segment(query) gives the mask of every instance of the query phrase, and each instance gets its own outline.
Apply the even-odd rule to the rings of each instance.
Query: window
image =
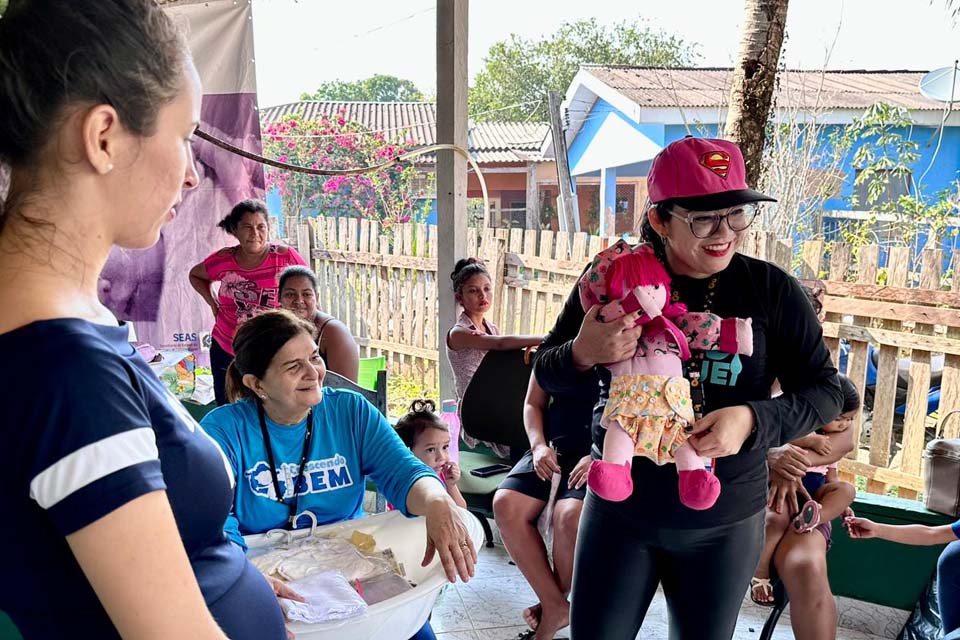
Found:
[[[888,204],[895,204],[901,195],[909,195],[912,187],[912,173],[896,174],[891,170],[877,170],[872,178],[855,186],[856,206],[861,209],[870,209],[879,208]],[[887,183],[882,187],[878,185],[877,189],[882,189],[874,202],[870,202],[870,196],[873,191],[872,184],[882,183]],[[862,170],[856,170],[856,179],[860,177]]]

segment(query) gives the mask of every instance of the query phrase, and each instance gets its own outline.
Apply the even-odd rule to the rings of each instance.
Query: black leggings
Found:
[[[633,640],[637,635],[658,585],[662,583],[669,614],[670,640],[728,640],[732,637],[743,598],[760,556],[764,534],[764,511],[732,524],[703,529],[663,529],[638,521],[635,514],[623,514],[623,503],[607,503],[588,490],[583,509],[576,548],[571,601],[571,640]]]
[[[233,361],[233,356],[228,353],[214,339],[211,344],[210,355],[211,369],[214,382],[214,388],[215,398],[217,406],[221,406],[227,403],[225,387],[226,372],[229,365]]]

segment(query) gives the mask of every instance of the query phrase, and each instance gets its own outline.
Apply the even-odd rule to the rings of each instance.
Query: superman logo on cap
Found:
[[[731,159],[729,154],[723,151],[715,150],[703,154],[700,158],[700,164],[720,177],[726,180],[730,167],[730,163]]]

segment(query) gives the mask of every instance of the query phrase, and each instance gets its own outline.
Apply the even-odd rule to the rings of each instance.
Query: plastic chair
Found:
[[[777,576],[772,580],[774,600],[770,613],[757,640],[771,640],[777,624],[781,615],[789,603],[789,596],[782,582]]]
[[[385,356],[377,356],[379,357],[363,358],[359,360],[358,380],[357,382],[359,386],[372,391],[378,391],[378,375],[380,371],[386,369],[386,360]]]
[[[461,428],[464,432],[476,439],[510,447],[514,458],[518,459],[530,446],[523,424],[523,407],[533,365],[526,360],[524,350],[508,351],[488,351],[481,362],[464,392],[460,405]]]

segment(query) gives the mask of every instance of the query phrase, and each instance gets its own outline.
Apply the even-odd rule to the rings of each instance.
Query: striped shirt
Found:
[[[0,372],[0,395],[4,400],[0,418],[0,452],[4,465],[0,510],[5,518],[0,530],[0,604],[27,638],[61,638],[70,637],[111,638],[119,637],[64,538],[147,493],[165,489],[200,588],[208,604],[230,601],[247,574],[263,580],[247,570],[242,550],[229,542],[221,530],[232,503],[234,479],[223,453],[160,382],[127,340],[128,328],[97,325],[79,319],[52,319],[33,323],[0,335],[0,350],[6,361]],[[218,612],[225,624],[252,606],[277,606],[265,582],[262,590],[248,588],[230,610]]]

